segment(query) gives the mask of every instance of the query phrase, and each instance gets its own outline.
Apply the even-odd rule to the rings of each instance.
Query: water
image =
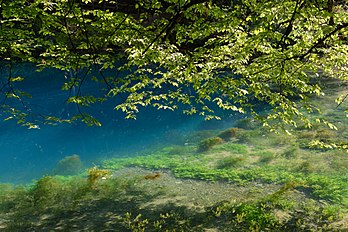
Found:
[[[137,116],[137,120],[126,120],[121,112],[112,111],[113,101],[102,105],[97,105],[96,110],[90,109],[89,111],[100,116],[98,118],[102,123],[102,127],[89,127],[82,123],[51,125],[40,124],[38,129],[30,129],[17,125],[15,121],[8,121],[0,123],[0,156],[1,160],[0,169],[0,182],[10,182],[19,183],[26,182],[43,175],[51,173],[58,161],[67,156],[78,154],[84,163],[88,166],[95,164],[101,159],[111,157],[137,155],[143,151],[169,143],[183,143],[179,141],[181,136],[195,130],[214,129],[226,127],[230,123],[231,119],[219,121],[206,121],[201,117],[184,115],[180,112],[162,111],[150,108],[142,109]],[[26,99],[25,103],[36,113],[59,115],[63,117],[76,113],[76,107],[65,103],[69,93],[61,90],[62,84],[68,74],[53,69],[36,72],[35,67],[29,64],[22,64],[14,68],[13,76],[25,76],[25,81],[17,84],[21,89],[31,94],[33,99]],[[97,84],[87,81],[82,90],[84,92],[90,91],[94,94],[98,94],[99,89]],[[8,74],[6,68],[2,67],[2,80],[4,81]]]
[[[292,137],[283,134],[277,135],[258,127],[253,121],[243,120],[235,123],[242,115],[230,115],[226,112],[218,112],[225,115],[221,121],[205,121],[199,116],[183,116],[180,112],[160,111],[149,108],[141,109],[136,120],[125,120],[123,113],[111,111],[115,102],[111,101],[88,110],[97,116],[103,127],[89,127],[83,123],[61,124],[54,126],[39,124],[40,129],[29,129],[19,126],[13,120],[0,123],[0,182],[27,183],[46,174],[54,174],[54,170],[66,170],[73,165],[73,171],[83,169],[80,162],[73,163],[71,159],[59,166],[59,161],[74,154],[79,155],[86,168],[99,163],[101,170],[96,169],[88,174],[88,178],[62,178],[55,176],[43,178],[26,188],[14,188],[10,185],[0,183],[0,231],[92,230],[127,231],[135,228],[153,231],[156,225],[163,230],[174,231],[228,230],[232,228],[242,231],[258,230],[267,231],[316,231],[320,230],[347,231],[348,158],[346,151],[306,146],[314,139],[325,141],[339,141],[346,145],[348,122],[344,112],[326,111],[325,118],[337,120],[341,127],[336,131],[331,131],[323,125],[318,125],[312,129],[298,127]],[[31,93],[34,97],[25,101],[35,113],[52,114],[64,117],[76,113],[76,107],[64,104],[68,94],[60,90],[66,74],[52,69],[37,74],[29,64],[16,68],[16,75],[23,75],[28,79],[20,84],[24,90]],[[100,94],[98,86],[87,81],[82,91]],[[335,95],[330,98],[320,99],[320,105],[331,106]],[[200,130],[218,130],[231,128],[218,135],[221,139],[214,138],[215,134]],[[197,147],[185,145],[199,142],[203,134],[209,138]],[[346,93],[346,87],[336,87],[337,94]],[[130,157],[127,159],[117,159],[117,157]],[[139,155],[150,153],[145,158]],[[4,72],[2,81],[6,81]],[[124,164],[126,168],[118,169]],[[259,105],[261,111],[264,105]]]

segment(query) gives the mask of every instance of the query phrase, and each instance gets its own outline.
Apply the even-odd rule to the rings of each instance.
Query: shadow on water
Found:
[[[137,116],[137,120],[126,120],[121,112],[112,111],[115,102],[107,102],[96,107],[97,110],[89,109],[93,113],[99,115],[98,120],[102,122],[103,127],[89,127],[81,123],[71,124],[63,124],[54,126],[48,125],[40,125],[40,129],[29,129],[19,126],[13,120],[0,123],[0,182],[10,182],[19,183],[29,181],[51,172],[58,161],[67,156],[77,153],[86,165],[91,165],[99,159],[109,157],[134,155],[153,146],[159,146],[164,143],[176,142],[169,140],[178,139],[168,136],[168,134],[180,134],[195,130],[214,129],[224,127],[226,121],[216,122],[207,122],[201,117],[186,116],[179,112],[160,111],[155,109],[142,109]],[[61,90],[62,84],[66,77],[65,73],[51,69],[36,73],[33,66],[21,64],[16,70],[15,76],[23,76],[26,80],[17,84],[22,90],[31,94],[33,98],[25,100],[32,110],[39,113],[65,116],[76,113],[76,108],[65,103],[69,93]],[[100,88],[95,84],[87,82],[81,91],[99,95]],[[1,79],[7,78],[6,68],[2,68]]]

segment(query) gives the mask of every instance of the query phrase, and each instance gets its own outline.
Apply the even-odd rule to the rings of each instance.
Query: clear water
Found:
[[[150,108],[142,109],[135,120],[126,120],[121,112],[112,111],[115,102],[110,101],[88,111],[97,115],[103,127],[90,127],[81,123],[56,125],[56,126],[40,124],[40,129],[29,129],[19,126],[13,121],[0,122],[0,182],[23,183],[50,173],[59,160],[67,156],[78,154],[83,162],[88,166],[95,164],[101,159],[118,156],[130,156],[138,154],[155,146],[159,146],[171,143],[181,143],[180,136],[195,130],[215,129],[228,127],[235,117],[226,117],[227,119],[220,121],[206,121],[201,117],[184,116],[181,112],[160,111]],[[22,64],[13,68],[13,76],[23,76],[25,80],[16,85],[31,94],[33,98],[25,100],[26,104],[36,113],[60,115],[64,117],[76,112],[75,106],[65,104],[68,94],[60,89],[67,75],[66,73],[52,69],[36,73],[34,65]],[[90,91],[94,94],[100,94],[100,87],[91,81],[87,81],[82,89],[83,95]],[[1,70],[1,80],[5,81],[8,75],[7,67],[3,66]]]
[[[318,124],[314,129],[298,128],[293,137],[271,133],[259,128],[248,127],[248,120],[238,121],[243,115],[230,115],[226,112],[217,112],[223,116],[223,120],[207,122],[197,116],[184,116],[180,112],[160,111],[149,108],[141,109],[136,120],[125,120],[123,114],[112,110],[118,99],[113,100],[86,110],[97,116],[103,127],[89,127],[83,123],[61,124],[54,126],[40,124],[40,129],[28,129],[10,121],[0,122],[0,231],[17,231],[76,230],[97,230],[124,231],[139,227],[151,231],[158,222],[170,231],[177,228],[181,231],[226,230],[233,228],[242,231],[258,230],[269,231],[347,231],[348,187],[347,183],[348,157],[345,151],[307,147],[313,138],[325,141],[347,141],[347,119],[344,112],[326,110],[328,119],[339,120],[340,127],[336,132]],[[15,68],[15,75],[22,75],[28,80],[17,84],[34,97],[25,101],[34,113],[51,114],[66,117],[76,113],[76,106],[64,104],[69,94],[60,90],[66,74],[52,69],[37,74],[31,65],[22,65]],[[48,177],[32,182],[46,174],[54,174],[64,169],[59,161],[74,154],[79,156],[87,168],[113,157],[131,157],[130,159],[110,159],[102,163],[101,168],[111,170],[113,178],[105,174],[106,170],[92,169],[87,178],[72,178]],[[101,94],[99,85],[87,80],[82,90],[84,94]],[[1,182],[23,183],[33,182],[29,189],[16,188]],[[335,95],[316,103],[325,106],[332,105]],[[215,130],[223,141],[213,137],[215,133],[193,133],[197,130]],[[120,162],[136,166],[119,169]],[[74,169],[81,169],[81,163],[64,160],[74,164]],[[8,73],[3,69],[0,81],[4,82]],[[346,92],[345,86],[334,91]],[[132,157],[152,152],[146,157]],[[182,147],[187,143],[200,146]],[[260,111],[265,109],[264,105],[258,104]],[[203,135],[209,138],[201,143]]]

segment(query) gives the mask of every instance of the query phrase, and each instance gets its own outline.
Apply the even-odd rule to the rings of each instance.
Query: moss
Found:
[[[164,154],[169,155],[181,155],[192,154],[190,153],[194,152],[194,146],[169,146],[171,147],[166,147],[160,150],[161,154],[163,152]]]
[[[17,186],[6,184],[1,184],[0,189],[0,213],[3,212],[5,213],[10,211],[11,209],[15,208],[19,210],[26,205],[31,207],[32,203],[28,201],[27,193],[28,189],[25,187],[21,186]]]
[[[309,161],[305,161],[303,162],[299,165],[297,170],[306,174],[311,173],[315,171],[315,167],[314,164],[313,164]]]
[[[0,196],[4,193],[9,192],[7,191],[13,190],[14,186],[13,184],[9,183],[0,183]]]
[[[348,158],[346,157],[335,157],[335,159],[334,157],[332,161],[331,159],[330,165],[333,170],[342,171],[347,171],[348,169]]]
[[[252,144],[260,140],[260,132],[256,130],[252,131],[253,130],[240,130],[236,137],[240,143],[248,143]]]
[[[308,127],[307,125],[300,122],[300,126],[299,124],[295,129],[298,131],[305,130],[313,129],[311,130],[316,130],[322,125],[319,123],[313,123],[312,122],[311,127]]]
[[[196,143],[198,143],[203,140],[206,139],[216,136],[217,132],[213,130],[198,130],[200,131],[196,131],[186,136],[185,137],[185,142],[189,144]]]
[[[244,163],[245,159],[245,157],[237,156],[231,156],[222,159],[217,162],[216,168],[221,169],[225,169],[234,168],[240,166]]]
[[[221,138],[225,141],[229,141],[233,138],[237,137],[238,133],[242,130],[239,128],[232,128],[225,130],[218,134],[217,136]]]
[[[315,130],[301,131],[298,135],[298,139],[304,143],[308,143],[313,140],[323,141],[324,142],[328,142],[336,140],[338,135],[337,134],[336,132],[330,129],[324,128],[320,128],[322,129]]]
[[[297,146],[293,146],[289,147],[282,152],[281,155],[282,156],[288,159],[297,157],[299,152],[299,147]]]
[[[71,156],[67,156],[58,162],[58,163],[54,169],[53,174],[56,175],[76,175],[82,172],[84,166],[78,155],[75,154]]]
[[[335,131],[328,129],[324,128],[326,129],[321,129],[317,131],[315,137],[316,139],[325,140],[325,141],[328,140],[333,139],[337,137],[337,133]]]
[[[316,136],[316,132],[314,131],[301,131],[298,135],[297,137],[300,139],[308,139],[310,140],[315,138]]]
[[[243,118],[245,119],[241,119],[235,122],[234,126],[238,128],[240,128],[248,130],[253,130],[259,128],[261,126],[260,123],[255,120],[251,118]]]
[[[272,211],[272,205],[263,203],[262,201],[249,202],[237,203],[233,201],[231,202],[224,202],[214,206],[212,211],[215,216],[219,218],[224,217],[228,218],[232,221],[232,225],[235,229],[235,231],[247,231],[246,228],[248,228],[248,231],[262,231],[271,229],[275,229],[279,226],[275,216]]]
[[[88,169],[88,183],[90,186],[94,185],[97,181],[101,179],[105,179],[110,175],[110,171],[109,170],[99,169],[97,167],[93,167],[93,168]]]
[[[62,180],[56,177],[52,176],[45,176],[37,181],[31,189],[28,194],[28,200],[39,210],[46,211],[46,210],[50,211],[54,211],[56,212],[70,206],[71,203],[70,198],[74,196],[77,191],[77,187],[76,189],[68,185],[68,181]]]
[[[209,150],[213,147],[219,144],[221,144],[225,141],[219,137],[212,137],[214,138],[209,138],[204,140],[200,142],[198,148],[197,147],[197,152],[205,152]]]
[[[264,151],[260,153],[259,154],[260,157],[259,162],[262,163],[269,163],[273,160],[275,159],[275,154],[269,151]]]
[[[213,149],[212,147],[212,152],[219,152],[223,151],[235,154],[247,154],[248,152],[248,147],[246,145],[242,144],[235,143],[231,142],[228,142],[214,147]]]

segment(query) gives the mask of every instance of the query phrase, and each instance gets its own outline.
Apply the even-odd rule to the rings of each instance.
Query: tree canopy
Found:
[[[172,110],[179,109],[188,114],[198,113],[209,119],[219,117],[215,112],[217,108],[240,113],[251,113],[267,126],[275,122],[284,122],[295,126],[298,119],[311,126],[304,113],[316,110],[307,98],[311,95],[323,93],[316,79],[323,75],[347,81],[348,69],[348,5],[346,1],[324,0],[278,0],[272,1],[250,0],[82,0],[2,0],[0,4],[0,56],[7,73],[1,84],[0,93],[4,119],[15,118],[20,122],[32,126],[32,122],[27,121],[27,115],[36,114],[26,107],[27,94],[18,88],[18,83],[27,77],[12,75],[14,63],[23,62],[35,63],[40,71],[52,67],[70,74],[62,86],[62,91],[67,91],[67,103],[79,105],[79,113],[71,118],[60,118],[53,115],[41,117],[46,122],[69,122],[79,119],[90,124],[101,124],[91,115],[84,113],[84,107],[111,99],[116,99],[114,109],[124,111],[127,118],[134,118],[140,107],[148,106]],[[102,94],[97,96],[81,89],[88,77],[99,84]],[[261,114],[256,107],[261,104],[267,105],[272,110]],[[89,75],[93,69],[98,75]],[[72,88],[78,89],[74,94]]]

